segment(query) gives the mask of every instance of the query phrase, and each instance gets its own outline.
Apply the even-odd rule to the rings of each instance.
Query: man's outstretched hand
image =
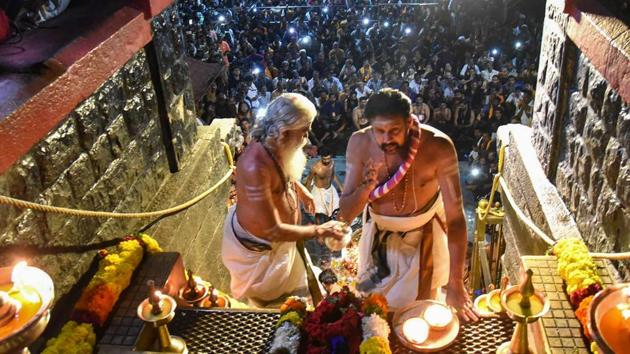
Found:
[[[470,322],[475,322],[479,320],[479,315],[474,311],[473,304],[468,294],[463,281],[454,281],[456,282],[449,283],[447,287],[447,292],[446,303],[455,309],[461,321],[465,323]]]

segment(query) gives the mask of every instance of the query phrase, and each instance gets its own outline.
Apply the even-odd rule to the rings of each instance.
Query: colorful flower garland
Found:
[[[70,321],[64,325],[59,335],[55,338],[48,340],[47,345],[42,354],[85,354],[92,353],[96,342],[96,338],[92,324],[79,324],[74,321]]]
[[[314,311],[307,311],[306,304],[301,298],[289,298],[280,308],[281,316],[277,324],[274,340],[271,347],[271,353],[294,353],[303,352],[311,354],[336,353],[353,354],[357,353],[366,354],[391,354],[388,338],[390,333],[390,329],[387,319],[388,308],[386,299],[382,295],[372,294],[362,300],[356,296],[346,286],[342,290],[326,297],[317,307]],[[306,334],[302,342],[302,333]]]
[[[70,321],[66,323],[57,337],[48,341],[42,354],[92,354],[96,339],[94,332],[93,325],[101,326],[105,323],[119,296],[129,284],[132,274],[141,261],[145,250],[149,253],[163,252],[158,242],[148,235],[142,233],[137,236],[128,236],[118,244],[116,253],[109,253],[105,250],[98,252],[102,258],[99,263],[99,269],[83,292],[73,311],[72,318],[76,321]]]
[[[362,321],[363,341],[360,346],[360,354],[391,354],[388,338],[391,330],[387,321],[387,312],[388,314],[387,300],[381,294],[370,294],[364,301],[362,309],[364,314]]]
[[[594,295],[602,289],[602,284],[597,272],[597,268],[593,260],[590,256],[587,248],[582,239],[576,238],[565,238],[558,241],[553,248],[553,252],[556,256],[558,260],[558,272],[566,284],[566,289],[569,299],[575,310],[576,317],[582,325],[584,335],[591,343],[591,351],[597,354],[597,348],[591,337],[588,328],[588,309]]]
[[[280,353],[284,353],[297,354],[299,349],[301,336],[300,331],[304,317],[306,313],[306,303],[303,299],[296,297],[289,297],[280,308],[281,316],[276,326],[276,329],[270,351],[271,354]]]
[[[558,272],[566,284],[566,288],[570,298],[570,302],[577,308],[583,299],[602,290],[601,280],[597,274],[597,269],[595,264],[589,254],[588,249],[582,240],[578,238],[566,238],[558,241],[553,248],[553,253],[558,257]]]
[[[306,353],[310,354],[337,353],[358,353],[361,342],[361,330],[360,332],[361,316],[360,312],[361,306],[361,302],[346,286],[342,290],[326,297],[317,307],[312,313],[307,314],[304,323],[303,329],[309,335],[306,339]]]
[[[80,298],[73,311],[72,318],[80,322],[90,323],[100,327],[104,325],[110,313],[123,290],[129,285],[133,273],[143,257],[143,249],[141,244],[138,239],[130,239],[119,243],[117,247],[118,253],[110,253],[102,252],[103,258],[99,263],[99,268],[97,272],[84,290]]]

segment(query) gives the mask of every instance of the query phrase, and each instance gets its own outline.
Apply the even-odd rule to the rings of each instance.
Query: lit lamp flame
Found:
[[[41,301],[38,292],[30,284],[38,284],[38,280],[39,274],[36,274],[30,271],[26,261],[19,261],[14,267],[12,271],[11,279],[13,286],[9,293],[18,292],[27,301],[34,303]]]
[[[447,327],[451,322],[453,318],[453,314],[451,310],[445,306],[438,304],[435,304],[428,306],[424,313],[424,318],[429,325],[433,328],[438,329],[442,329]]]
[[[429,334],[429,326],[427,322],[423,319],[418,317],[414,317],[407,320],[403,323],[403,333],[405,337],[410,341],[415,344],[420,344],[424,343],[427,339]]]
[[[27,268],[27,261],[19,261],[14,267],[12,271],[11,280],[13,284],[13,288],[17,291],[21,291],[24,287],[25,283],[25,272]]]

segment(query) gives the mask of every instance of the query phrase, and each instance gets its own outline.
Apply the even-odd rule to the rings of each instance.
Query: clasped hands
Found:
[[[342,240],[344,236],[348,231],[349,226],[343,222],[335,220],[331,220],[323,224],[315,226],[315,236],[322,244],[326,237],[331,237],[337,240]],[[306,212],[310,215],[315,215],[315,204],[313,196],[303,184],[298,182],[296,190],[299,199],[304,206]]]

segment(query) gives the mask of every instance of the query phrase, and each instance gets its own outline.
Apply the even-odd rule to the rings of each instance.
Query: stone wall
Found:
[[[90,210],[119,211],[139,211],[155,205],[154,197],[170,173],[162,126],[159,117],[158,97],[145,50],[141,49],[134,57],[90,96],[81,103],[52,131],[0,177],[0,194],[49,205]],[[107,241],[119,238],[138,229],[146,220],[100,219],[80,218],[0,206],[0,263],[4,266],[13,264],[17,258],[24,258],[48,272],[55,282],[57,298],[67,292],[88,269],[97,250],[108,245]],[[196,129],[194,106],[187,67],[183,59],[183,50],[177,14],[171,7],[153,20],[154,40],[159,56],[161,82],[169,116],[172,141],[178,157],[181,161],[195,141]]]
[[[535,104],[533,141],[547,176],[556,186],[567,207],[572,213],[582,236],[592,250],[604,252],[630,251],[630,169],[628,157],[630,150],[630,102],[625,102],[601,73],[607,68],[592,66],[591,61],[565,32],[569,22],[574,21],[549,1],[547,8]],[[630,280],[630,262],[617,262],[616,266],[626,280]]]
[[[174,4],[152,20],[153,40],[158,58],[161,86],[170,123],[172,135],[171,137],[179,160],[183,158],[187,148],[191,146],[195,139],[197,123],[196,119],[195,104],[190,76],[187,63],[183,36],[181,31],[182,22]]]
[[[568,115],[563,123],[562,143],[559,148],[560,156],[555,183],[567,206],[574,215],[583,237],[592,249],[603,252],[618,252],[630,250],[630,166],[628,156],[630,149],[630,106],[622,100],[601,76],[584,55],[580,53],[577,68],[577,74],[571,84],[578,89],[570,95]],[[619,263],[619,268],[626,279],[630,279],[630,262]]]

